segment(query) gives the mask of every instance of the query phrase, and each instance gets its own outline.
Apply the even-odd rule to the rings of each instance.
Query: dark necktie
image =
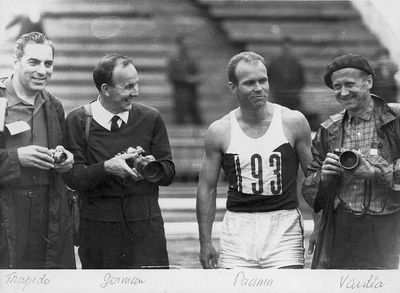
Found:
[[[119,127],[117,121],[120,119],[118,115],[117,117],[116,115],[112,117],[111,122],[111,131],[114,132],[118,131],[119,129]]]

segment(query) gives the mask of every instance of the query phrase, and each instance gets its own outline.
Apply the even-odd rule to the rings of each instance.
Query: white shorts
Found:
[[[298,209],[291,210],[282,210],[269,212],[247,213],[240,213],[227,211],[224,217],[221,234],[220,243],[220,249],[219,268],[234,268],[238,267],[257,268],[279,268],[289,266],[304,266],[304,228],[302,216]]]

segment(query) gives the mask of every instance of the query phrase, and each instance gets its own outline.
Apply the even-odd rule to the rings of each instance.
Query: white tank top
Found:
[[[272,119],[269,128],[261,137],[255,138],[251,138],[244,133],[237,120],[234,110],[230,112],[231,130],[231,139],[226,154],[233,154],[234,165],[236,176],[236,186],[237,192],[249,194],[269,196],[282,195],[282,152],[275,151],[281,146],[289,142],[283,131],[281,112],[282,108],[279,104],[270,104],[274,106]]]

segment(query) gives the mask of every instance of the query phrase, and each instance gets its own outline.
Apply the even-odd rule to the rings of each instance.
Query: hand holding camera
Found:
[[[109,160],[105,161],[104,165],[105,171],[116,176],[121,178],[125,178],[129,176],[136,180],[141,180],[145,179],[151,182],[155,182],[162,178],[162,167],[160,163],[156,161],[152,155],[146,155],[143,149],[139,146],[135,148],[131,147],[120,153],[119,153],[114,157]]]
[[[21,166],[25,167],[36,168],[44,170],[48,170],[54,168],[58,172],[62,173],[67,171],[72,168],[73,160],[73,155],[61,146],[58,146],[55,150],[50,150],[45,147],[34,145],[28,145],[30,146],[21,147],[17,149],[18,158]]]
[[[63,146],[58,145],[55,149],[50,149],[51,154],[52,152],[52,157],[54,161],[54,165],[56,166],[66,161],[68,157],[66,151]]]
[[[346,172],[346,173],[351,175],[357,178],[364,179],[373,179],[376,173],[375,169],[359,151],[353,150],[346,150],[340,154],[339,158],[339,162],[342,167]]]
[[[342,152],[341,152],[337,150],[333,152],[340,158],[338,160],[340,167],[346,170],[351,170],[355,169],[358,165],[360,160],[360,157],[358,152],[354,150],[346,150]]]
[[[25,167],[36,168],[44,170],[50,169],[54,167],[53,161],[52,154],[48,148],[40,146],[34,145],[28,145],[30,146],[21,147],[17,149],[18,158],[21,166]]]
[[[73,154],[60,145],[59,145],[54,149],[50,149],[51,154],[54,161],[54,170],[58,172],[59,173],[64,173],[69,171],[72,167],[74,162],[73,155]]]
[[[339,175],[341,174],[343,169],[341,167],[339,163],[339,158],[338,153],[333,152],[335,153],[327,153],[326,157],[323,162],[322,164],[321,173],[321,179],[322,183],[329,183],[334,177]]]
[[[369,163],[359,151],[353,150],[348,150],[342,151],[336,150],[332,153],[328,153],[323,163],[322,168],[322,180],[326,182],[330,175],[339,175],[343,172],[355,177],[363,179],[372,179],[375,175],[375,170],[373,166]]]
[[[146,155],[146,154],[142,147],[139,146],[135,148],[130,147],[123,153],[130,154],[136,154],[139,156],[126,160],[126,162],[130,168],[137,171],[138,174],[147,180],[151,182],[155,182],[161,179],[162,175],[162,164],[155,160],[155,158],[151,155]]]

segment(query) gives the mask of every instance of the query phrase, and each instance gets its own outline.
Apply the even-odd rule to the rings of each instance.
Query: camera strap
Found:
[[[92,119],[92,113],[90,103],[88,104],[84,104],[86,105],[82,106],[85,116],[84,134],[85,142],[87,144],[89,136],[91,119]]]
[[[129,225],[129,223],[126,216],[124,200],[125,199],[124,188],[124,179],[122,179],[121,182],[121,196],[120,200],[122,215],[127,229],[132,236],[132,238],[136,238],[133,236],[135,236],[134,232],[131,229]]]

